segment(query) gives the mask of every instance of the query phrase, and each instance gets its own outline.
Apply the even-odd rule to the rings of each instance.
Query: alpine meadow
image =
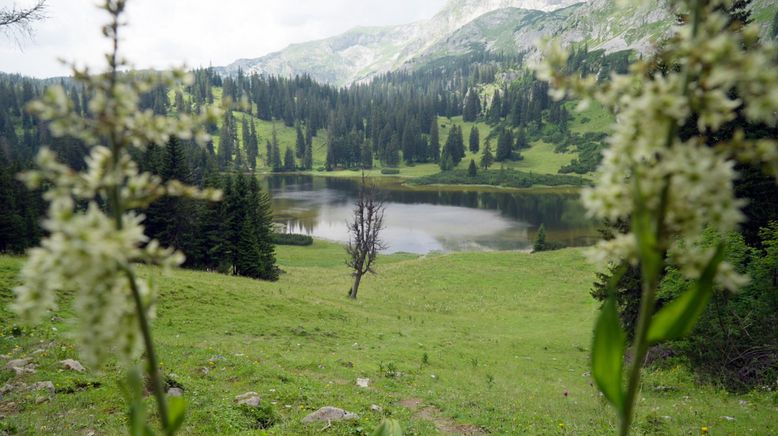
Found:
[[[778,434],[778,0],[402,0],[282,1],[86,0],[0,0],[0,435],[112,435],[540,435]]]

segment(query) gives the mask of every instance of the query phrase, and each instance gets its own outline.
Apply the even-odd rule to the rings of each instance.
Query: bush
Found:
[[[709,305],[690,336],[672,344],[684,353],[697,374],[721,383],[732,391],[744,391],[760,385],[775,384],[778,379],[778,291],[778,223],[774,222],[760,231],[761,247],[749,247],[741,235],[734,233],[725,238],[725,256],[738,272],[747,273],[752,281],[735,294],[716,289]],[[689,284],[672,265],[662,282],[661,293],[665,298],[675,297],[687,289]],[[711,246],[719,241],[717,236],[707,235]]]
[[[386,175],[395,175],[400,174],[400,170],[397,168],[382,168],[381,170],[381,174]]]
[[[257,407],[254,407],[244,404],[239,406],[239,408],[243,415],[250,419],[252,422],[252,427],[256,429],[267,429],[272,427],[279,421],[279,417],[271,404],[261,404]]]
[[[313,238],[308,235],[299,234],[281,233],[273,233],[271,239],[272,237],[272,243],[276,245],[304,246],[308,246],[313,244]]]

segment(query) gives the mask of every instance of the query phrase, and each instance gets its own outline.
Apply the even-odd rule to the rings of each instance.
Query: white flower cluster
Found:
[[[653,58],[638,61],[631,66],[629,74],[612,76],[606,83],[598,84],[594,77],[565,76],[562,72],[568,56],[557,43],[547,45],[544,61],[535,68],[538,76],[552,84],[554,98],[572,95],[583,99],[582,107],[590,100],[597,100],[616,115],[617,121],[595,178],[595,186],[583,192],[583,201],[591,216],[610,220],[629,219],[640,206],[654,219],[654,232],[661,238],[656,249],[667,252],[688,278],[697,279],[714,252],[699,246],[703,231],[708,227],[723,233],[734,230],[744,217],[740,211],[743,203],[734,196],[735,161],[760,162],[778,177],[778,145],[775,138],[747,139],[739,129],[733,139],[708,146],[723,124],[735,119],[737,110],[741,110],[749,122],[775,126],[778,121],[778,52],[774,43],[759,41],[759,30],[754,24],[738,28],[729,24],[728,15],[721,9],[733,6],[732,0],[686,1],[673,2],[681,13],[698,14],[694,23],[681,25]],[[633,232],[599,243],[593,254],[597,261],[613,262],[627,259],[635,263],[639,257],[639,245]],[[734,290],[745,282],[729,264],[722,263],[716,272],[719,285]],[[682,138],[678,132],[694,114],[697,130]]]
[[[142,148],[151,143],[164,144],[173,136],[201,141],[209,139],[201,127],[205,121],[218,119],[219,113],[212,107],[195,116],[164,117],[138,109],[139,94],[160,85],[182,86],[192,82],[189,75],[181,71],[156,74],[117,73],[119,65],[111,65],[113,73],[91,75],[85,70],[74,70],[74,77],[91,97],[86,117],[75,113],[70,100],[61,87],[50,87],[42,100],[31,103],[28,109],[47,122],[53,135],[78,138],[91,148],[85,171],[78,172],[58,162],[53,152],[44,147],[37,156],[38,170],[27,172],[20,177],[31,188],[45,188],[44,198],[49,202],[48,216],[42,225],[49,235],[43,239],[40,246],[31,250],[21,274],[22,285],[15,289],[16,299],[13,308],[23,320],[32,323],[57,307],[57,293],[74,292],[74,308],[78,316],[78,340],[85,363],[98,366],[110,354],[127,360],[137,357],[142,348],[135,294],[141,298],[143,314],[153,316],[154,290],[148,282],[135,277],[131,264],[141,262],[170,267],[183,263],[183,255],[146,238],[142,222],[144,217],[132,210],[146,207],[162,195],[173,195],[218,201],[221,192],[210,190],[202,191],[175,181],[164,184],[158,176],[140,172],[128,153],[129,148]]]

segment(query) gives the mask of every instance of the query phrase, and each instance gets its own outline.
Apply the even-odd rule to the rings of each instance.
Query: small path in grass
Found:
[[[398,403],[412,412],[416,418],[432,422],[438,431],[444,434],[478,436],[487,434],[483,429],[474,425],[466,424],[459,424],[449,418],[445,417],[437,407],[429,405],[424,405],[422,400],[415,398],[405,398]]]

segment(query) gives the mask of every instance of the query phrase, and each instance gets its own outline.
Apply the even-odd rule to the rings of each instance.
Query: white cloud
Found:
[[[290,44],[332,36],[356,26],[399,24],[428,18],[444,6],[445,0],[291,0],[221,0],[217,1],[195,0],[129,0],[126,18],[130,25],[124,31],[124,55],[140,68],[163,68],[184,63],[189,66],[225,65],[239,58],[253,58],[281,49]],[[102,54],[107,48],[99,29],[106,19],[104,12],[96,9],[97,0],[49,0],[49,19],[36,25],[36,34],[33,40],[24,42],[21,49],[13,40],[0,35],[0,71],[44,77],[67,74],[67,69],[57,62],[57,57],[89,65],[101,65]],[[16,0],[17,5],[29,4],[32,0]],[[0,8],[13,1],[0,0]]]

